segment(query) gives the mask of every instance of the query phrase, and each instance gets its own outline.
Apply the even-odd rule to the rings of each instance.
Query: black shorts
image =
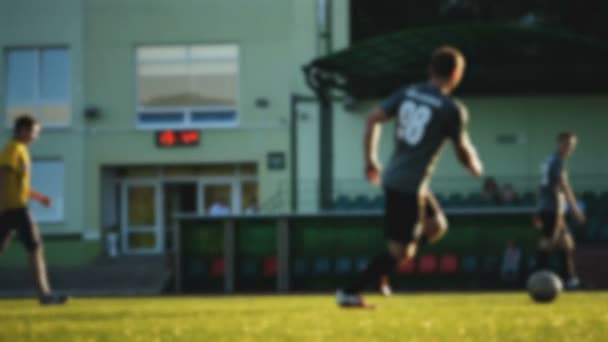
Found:
[[[420,233],[417,228],[421,213],[427,217],[432,217],[436,215],[436,211],[432,202],[426,197],[422,197],[418,194],[412,193],[404,193],[391,190],[385,188],[385,218],[384,231],[385,239],[405,243],[409,243],[418,240]]]
[[[18,209],[10,209],[5,211],[0,214],[0,251],[6,247],[11,239],[15,231],[27,250],[31,252],[36,249],[40,242],[39,233],[27,208],[22,208]]]
[[[541,230],[543,237],[551,239],[553,238],[559,226],[560,214],[554,211],[541,211],[538,215],[541,221],[542,225]]]

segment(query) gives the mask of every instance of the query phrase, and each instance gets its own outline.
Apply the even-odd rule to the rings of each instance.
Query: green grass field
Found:
[[[533,304],[524,293],[492,294],[452,294],[398,295],[388,299],[370,295],[369,301],[378,305],[375,310],[338,309],[331,296],[260,296],[109,299],[75,299],[65,307],[41,307],[32,300],[0,300],[0,341],[177,341],[398,341],[608,341],[608,292],[598,293],[577,293],[562,295],[556,303],[547,305]]]

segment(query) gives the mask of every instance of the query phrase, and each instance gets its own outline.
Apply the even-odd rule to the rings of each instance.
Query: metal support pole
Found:
[[[182,262],[181,258],[182,254],[181,226],[179,218],[173,218],[173,241],[174,261],[175,293],[179,295],[182,291]]]
[[[235,223],[234,219],[229,219],[225,221],[224,230],[224,254],[225,270],[224,289],[226,293],[233,293],[235,290],[235,239]]]
[[[320,161],[319,165],[320,185],[320,206],[322,210],[329,210],[333,208],[333,169],[334,157],[333,126],[333,107],[329,88],[321,87],[318,92],[320,115],[319,126],[320,138],[319,151]]]
[[[292,213],[297,211],[299,207],[298,200],[298,191],[299,193],[298,184],[298,138],[299,140],[298,131],[298,114],[297,112],[298,96],[294,94],[291,95],[290,132],[290,148],[291,184],[291,192],[290,208]]]
[[[289,274],[290,276],[289,263],[290,259],[289,254],[290,245],[289,244],[289,220],[286,218],[280,218],[277,223],[277,239],[278,263],[277,286],[277,291],[283,293],[289,291]]]

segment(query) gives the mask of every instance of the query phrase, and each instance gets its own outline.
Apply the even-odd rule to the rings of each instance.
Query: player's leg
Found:
[[[422,247],[427,244],[436,242],[443,238],[447,232],[448,228],[448,221],[439,203],[433,193],[430,191],[427,193],[422,195],[420,202],[423,206],[419,208],[419,216],[424,218],[420,223],[422,227],[422,232],[418,240],[418,245]],[[385,296],[392,296],[392,291],[389,275],[382,275],[380,283],[380,292]],[[410,258],[405,258],[403,262],[407,262]]]
[[[1,214],[0,215],[0,253],[1,255],[8,246],[14,235],[14,228],[11,222],[10,214],[6,212]]]
[[[549,269],[549,257],[555,246],[555,243],[558,231],[559,217],[557,212],[541,212],[539,215],[541,226],[541,237],[537,248],[536,263],[537,261],[536,267],[538,270]]]
[[[563,270],[561,276],[565,280],[567,288],[572,289],[578,288],[581,285],[576,271],[575,256],[575,241],[567,226],[564,225],[561,231],[557,242],[557,246],[559,249],[559,256]]]
[[[444,237],[448,230],[448,222],[447,218],[434,194],[430,190],[426,196],[424,211],[424,218],[422,223],[423,227],[422,235],[420,239],[420,244],[422,245],[439,241]]]
[[[49,282],[43,246],[38,227],[35,224],[29,212],[25,209],[18,211],[18,233],[29,255],[29,261],[36,283],[38,294],[41,304],[62,304],[67,300],[67,296],[57,296],[52,294]]]
[[[342,306],[362,306],[364,303],[359,294],[371,284],[379,284],[383,276],[387,276],[393,273],[396,269],[398,264],[414,256],[416,251],[416,242],[421,230],[418,223],[418,200],[416,195],[399,193],[387,190],[386,195],[385,220],[385,237],[387,241],[387,248],[386,252],[376,256],[371,260],[366,269],[354,283],[344,292],[338,292],[338,304]]]

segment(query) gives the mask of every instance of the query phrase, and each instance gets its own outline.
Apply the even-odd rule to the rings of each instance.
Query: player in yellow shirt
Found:
[[[39,231],[32,218],[28,209],[28,200],[33,199],[48,207],[52,205],[49,198],[31,189],[31,163],[28,146],[37,139],[40,131],[40,126],[36,119],[28,115],[20,115],[15,122],[13,139],[6,144],[0,153],[0,254],[4,250],[16,232],[23,243],[28,252],[31,266],[33,270],[38,290],[40,304],[63,304],[68,300],[67,296],[53,294],[50,289],[44,256],[42,243]]]

